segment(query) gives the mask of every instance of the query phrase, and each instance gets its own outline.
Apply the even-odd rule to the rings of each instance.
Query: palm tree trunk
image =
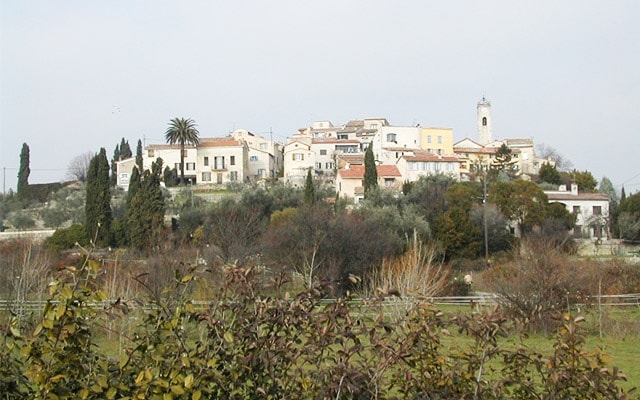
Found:
[[[180,179],[180,184],[181,186],[184,185],[184,167],[185,169],[184,160],[184,142],[181,142],[180,145],[180,162],[181,160],[180,167],[181,172]]]

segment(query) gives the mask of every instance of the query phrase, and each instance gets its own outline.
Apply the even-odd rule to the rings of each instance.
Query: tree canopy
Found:
[[[184,184],[184,150],[185,144],[190,144],[197,145],[199,142],[199,132],[196,123],[191,119],[179,118],[170,119],[169,126],[165,133],[165,138],[168,144],[174,144],[178,143],[180,146],[180,176],[181,184]]]

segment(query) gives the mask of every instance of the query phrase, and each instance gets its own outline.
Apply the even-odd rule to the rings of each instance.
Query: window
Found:
[[[487,119],[488,118],[484,117],[482,119],[482,126],[487,126]]]
[[[304,159],[304,155],[301,153],[296,153],[292,154],[292,160],[295,161],[303,161]]]
[[[191,171],[195,170],[195,163],[193,162],[189,162],[187,163],[186,164],[186,170]]]
[[[149,149],[148,152],[148,157],[152,158],[153,156],[154,158],[154,151],[153,149]]]
[[[602,207],[600,206],[593,206],[593,215],[599,216],[602,215]]]
[[[222,156],[215,156],[214,159],[214,168],[217,170],[221,170],[225,168],[224,161],[224,157]]]
[[[229,175],[230,182],[231,181],[235,181],[234,182],[238,180],[238,172],[236,171],[231,171]]]
[[[397,143],[396,140],[396,134],[394,133],[388,133],[387,136],[387,142],[390,142]]]
[[[252,155],[252,157],[251,155],[249,161],[258,161],[258,157],[256,155]]]
[[[176,163],[175,162],[174,167],[177,171],[181,171],[181,165],[180,163]]]
[[[337,134],[337,139],[344,140],[348,139],[348,135],[346,134]]]
[[[333,169],[334,167],[334,163],[332,162],[328,162],[325,165],[327,170],[328,169]]]
[[[580,206],[573,206],[573,213],[577,214],[580,213]]]
[[[267,150],[267,143],[260,143],[259,148],[262,150]]]
[[[384,181],[384,186],[387,187],[393,187],[395,180],[394,178],[385,178]]]
[[[438,144],[442,144],[442,136],[438,136],[437,139]]]
[[[234,166],[235,164],[235,156],[230,156],[230,165]]]
[[[266,170],[264,169],[258,169],[257,174],[260,177],[265,177],[266,175]]]
[[[432,139],[431,135],[428,135],[427,138],[427,143],[432,143]]]
[[[121,173],[120,176],[121,179],[125,179],[129,178],[129,174],[127,173]]]
[[[316,162],[315,165],[315,169],[322,169],[322,163],[320,162]]]
[[[320,151],[320,155],[327,155],[327,150],[325,149],[321,149]]]
[[[204,166],[209,166],[209,158],[210,157],[206,156],[204,158]]]
[[[204,182],[210,182],[211,180],[211,172],[202,172],[202,176],[201,180]]]
[[[370,125],[370,129],[378,129],[378,124],[376,123],[374,123]]]

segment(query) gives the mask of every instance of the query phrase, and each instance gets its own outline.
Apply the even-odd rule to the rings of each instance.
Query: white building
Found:
[[[200,138],[198,146],[186,145],[184,150],[185,178],[187,183],[199,185],[226,184],[232,182],[246,183],[266,179],[275,178],[283,167],[282,144],[255,135],[245,130],[235,130],[231,136],[212,138]],[[146,146],[143,152],[143,166],[144,170],[151,170],[151,164],[162,157],[163,165],[180,172],[180,146],[176,144],[151,144]],[[117,161],[117,186],[128,189],[130,175],[135,163],[135,158]]]
[[[576,224],[574,231],[574,235],[579,238],[604,239],[610,239],[609,224],[609,198],[606,194],[600,193],[580,193],[577,184],[572,184],[569,192],[565,185],[561,185],[557,191],[544,191],[548,198],[549,203],[562,203],[568,211],[577,215]]]

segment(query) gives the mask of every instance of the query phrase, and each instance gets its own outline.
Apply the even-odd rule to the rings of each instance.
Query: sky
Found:
[[[162,143],[169,120],[176,117],[194,118],[203,137],[225,136],[238,127],[283,142],[295,132],[317,120],[330,120],[336,125],[355,119],[384,117],[395,126],[415,125],[454,128],[454,141],[477,137],[476,104],[483,96],[492,103],[494,139],[527,138],[555,149],[581,171],[589,170],[598,181],[607,176],[618,190],[624,185],[627,194],[640,191],[640,2],[635,0],[445,1],[320,0],[150,1],[45,1],[1,0],[0,5],[0,167],[3,173],[3,191],[15,190],[21,145],[26,142],[30,149],[30,184],[64,180],[73,157],[105,147],[109,158],[123,136],[135,151],[136,142]]]

